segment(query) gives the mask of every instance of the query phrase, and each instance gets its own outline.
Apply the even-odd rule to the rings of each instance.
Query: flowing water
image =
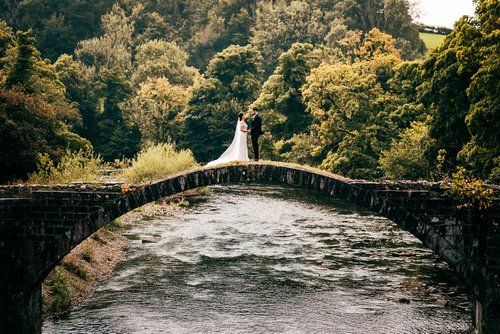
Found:
[[[43,333],[341,333],[465,333],[471,321],[468,308],[466,289],[449,268],[412,236],[387,220],[373,215],[347,203],[295,188],[260,185],[211,187],[212,195],[171,216],[145,220],[134,224],[127,232],[133,240],[125,258],[86,304],[72,311],[67,319],[45,320]],[[446,308],[434,302],[443,297],[451,298],[451,305]]]

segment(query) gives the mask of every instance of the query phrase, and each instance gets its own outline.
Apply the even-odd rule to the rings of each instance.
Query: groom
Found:
[[[259,136],[263,134],[262,129],[262,120],[258,113],[258,111],[256,107],[252,107],[252,112],[253,116],[251,122],[251,126],[250,131],[252,143],[254,154],[254,161],[258,161],[259,159],[259,151],[258,140]]]

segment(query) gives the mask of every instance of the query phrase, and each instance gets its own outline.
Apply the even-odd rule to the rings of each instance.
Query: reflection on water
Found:
[[[449,269],[417,240],[388,220],[371,215],[343,202],[288,187],[253,185],[213,187],[213,195],[172,217],[163,217],[135,224],[129,232],[134,239],[125,259],[116,268],[113,276],[105,281],[89,302],[71,313],[68,320],[45,320],[43,333],[335,333],[464,333],[469,327],[470,317],[467,309],[462,307],[442,307],[435,304],[436,294],[413,295],[400,287],[403,283],[419,281],[446,291],[453,286],[454,306],[467,304],[465,289]],[[410,299],[410,304],[398,303],[401,298]],[[141,238],[152,239],[155,243],[142,243]]]

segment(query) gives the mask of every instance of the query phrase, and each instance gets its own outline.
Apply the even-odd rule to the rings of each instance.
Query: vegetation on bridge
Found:
[[[123,181],[127,183],[140,183],[152,181],[167,177],[179,172],[192,169],[198,166],[190,150],[176,150],[175,145],[171,143],[164,144],[150,145],[139,152],[136,158],[120,161],[120,169],[111,170],[113,173],[112,178],[116,181]],[[64,184],[75,182],[102,183],[105,172],[111,168],[110,163],[105,162],[100,156],[96,155],[91,151],[80,151],[75,152],[67,151],[66,155],[62,156],[61,160],[57,162],[53,161],[47,154],[38,154],[37,171],[29,175],[28,181],[33,184]]]
[[[442,179],[462,166],[475,177],[500,183],[499,107],[498,94],[500,54],[498,38],[500,4],[496,1],[476,0],[476,16],[458,20],[454,29],[437,48],[428,53],[410,14],[411,6],[408,0],[271,1],[261,0],[180,0],[161,3],[149,0],[114,1],[78,0],[74,1],[5,1],[0,4],[0,166],[2,182],[23,179],[35,171],[40,154],[44,157],[38,175],[68,160],[68,152],[95,152],[102,163],[123,164],[123,160],[133,159],[149,145],[174,142],[178,148],[190,150],[198,161],[204,162],[219,156],[231,141],[236,115],[253,104],[261,110],[265,133],[261,141],[263,156],[268,159],[311,165],[353,178]]]

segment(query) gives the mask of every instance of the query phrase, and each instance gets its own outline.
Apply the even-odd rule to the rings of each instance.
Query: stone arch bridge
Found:
[[[125,189],[119,184],[103,186],[81,185],[55,186],[0,186],[0,333],[41,333],[41,283],[57,263],[73,248],[100,228],[124,214],[140,206],[189,189],[218,184],[258,182],[276,184],[283,184],[315,190],[329,196],[349,201],[391,220],[416,237],[448,263],[470,288],[475,298],[474,307],[474,327],[477,333],[500,333],[500,212],[498,196],[494,203],[493,208],[482,212],[471,209],[457,209],[457,203],[443,196],[443,192],[438,183],[418,182],[372,182],[353,180],[330,174],[285,165],[251,163],[191,171],[145,185],[131,185]]]

